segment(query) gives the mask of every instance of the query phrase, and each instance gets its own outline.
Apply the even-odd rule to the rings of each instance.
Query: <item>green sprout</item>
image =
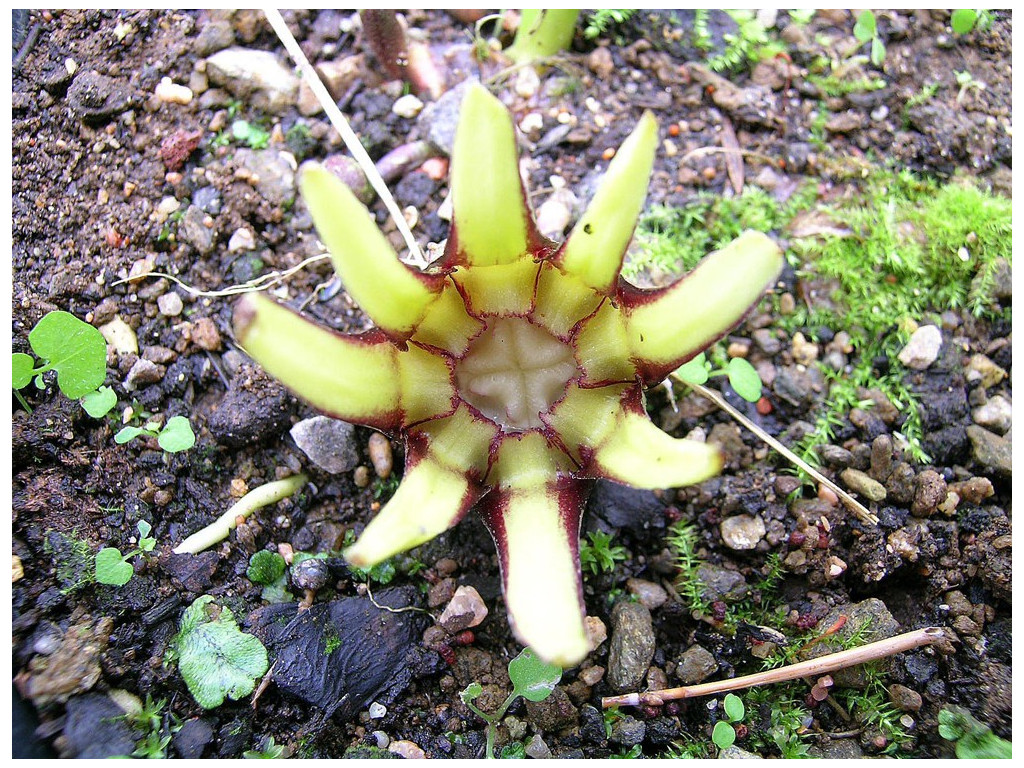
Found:
[[[938,717],[938,731],[941,737],[955,743],[956,756],[961,759],[1012,759],[1012,746],[1010,742],[995,735],[990,727],[978,721],[967,711],[959,707],[947,706],[940,711]]]
[[[737,736],[736,725],[740,724],[745,715],[745,708],[742,700],[734,694],[729,693],[725,697],[723,703],[723,710],[725,718],[716,722],[712,734],[712,741],[721,749],[727,749],[735,743]]]
[[[73,400],[92,395],[102,385],[106,376],[106,341],[97,329],[65,311],[52,311],[41,318],[29,333],[29,345],[40,361],[25,353],[12,353],[12,383],[15,395],[26,410],[32,411],[19,391],[34,380],[37,388],[44,389],[43,373],[56,371],[58,387],[65,396]],[[89,404],[94,410],[89,412],[91,416],[101,407],[92,399]],[[109,402],[109,395],[102,395],[103,403]]]
[[[485,713],[472,702],[484,691],[479,683],[473,682],[459,694],[467,707],[487,723],[486,744],[486,758],[494,759],[494,746],[497,733],[497,727],[505,713],[515,700],[520,697],[533,702],[543,701],[550,695],[561,678],[562,670],[559,666],[546,663],[528,647],[508,663],[508,673],[514,689],[494,714]]]
[[[963,9],[957,9],[952,11],[950,19],[950,25],[954,33],[958,35],[965,35],[976,29],[982,31],[988,29],[993,24],[993,16],[991,11],[987,10]]]
[[[724,369],[713,369],[702,352],[675,371],[675,376],[687,383],[698,385],[703,385],[709,377],[718,376],[726,376],[735,392],[749,402],[756,402],[761,399],[763,385],[759,375],[756,370],[746,359],[737,357],[731,358]]]
[[[881,67],[885,60],[886,50],[878,32],[876,17],[871,10],[863,10],[857,17],[853,32],[856,39],[861,43],[871,43],[870,56],[871,63],[877,67]]]
[[[116,547],[103,548],[95,555],[95,579],[98,583],[115,586],[122,586],[128,583],[134,574],[134,569],[128,560],[139,555],[146,555],[155,549],[156,539],[150,536],[152,527],[145,519],[137,522],[139,537],[136,548],[123,555]]]
[[[115,443],[124,444],[142,435],[155,437],[160,448],[169,453],[186,451],[194,446],[196,437],[186,416],[174,416],[161,428],[158,423],[150,422],[143,427],[127,426],[121,429],[114,437]]]
[[[593,40],[603,36],[613,26],[622,24],[638,11],[635,9],[596,9],[588,16],[584,30],[584,37],[588,40]]]
[[[600,531],[594,531],[587,534],[588,542],[581,542],[580,549],[580,556],[581,566],[586,570],[595,575],[604,572],[610,572],[614,570],[616,563],[628,559],[628,553],[624,547],[610,545],[614,535]]]
[[[481,85],[473,85],[464,96],[451,159],[452,232],[443,255],[426,272],[408,267],[399,258],[372,216],[341,180],[316,163],[300,168],[299,187],[346,290],[378,327],[368,335],[343,335],[325,329],[263,295],[248,294],[234,310],[235,338],[257,362],[316,408],[405,440],[406,471],[395,493],[344,554],[352,566],[367,569],[442,534],[475,507],[490,532],[500,555],[505,602],[516,637],[545,661],[565,667],[577,664],[589,653],[578,546],[583,509],[594,479],[603,478],[653,490],[700,482],[721,470],[722,455],[714,445],[671,437],[654,426],[644,408],[642,393],[730,330],[774,282],[784,263],[780,248],[766,234],[747,230],[704,260],[686,278],[656,290],[637,290],[618,279],[641,210],[659,141],[654,115],[646,113],[608,166],[603,183],[564,244],[549,241],[538,232],[520,179],[514,123],[507,109]]]
[[[259,126],[244,120],[235,120],[231,126],[231,133],[234,139],[243,143],[252,149],[257,150],[264,149],[269,145],[270,133]]]

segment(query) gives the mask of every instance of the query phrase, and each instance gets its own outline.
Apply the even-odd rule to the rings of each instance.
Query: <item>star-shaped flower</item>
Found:
[[[318,165],[303,168],[300,189],[346,289],[379,328],[363,335],[343,335],[322,328],[262,296],[242,300],[234,317],[238,341],[265,369],[322,412],[405,438],[406,470],[398,490],[346,553],[349,562],[366,568],[438,536],[475,506],[497,545],[510,623],[518,637],[546,661],[572,667],[589,652],[579,559],[580,517],[594,479],[604,478],[644,488],[668,488],[701,481],[718,472],[722,461],[715,446],[670,437],[651,423],[643,407],[643,386],[654,384],[723,335],[757,301],[782,268],[781,250],[764,234],[747,232],[669,287],[645,292],[622,281],[618,273],[642,206],[658,140],[655,119],[647,112],[610,164],[601,188],[563,245],[539,235],[520,178],[514,126],[505,107],[481,86],[472,86],[463,102],[451,163],[452,226],[442,259],[422,272],[402,264],[368,212],[341,181]]]

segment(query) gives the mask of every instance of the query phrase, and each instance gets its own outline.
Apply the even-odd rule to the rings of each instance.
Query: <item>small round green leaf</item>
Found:
[[[548,664],[535,655],[531,648],[526,648],[508,664],[509,677],[513,684],[513,693],[533,702],[541,701],[547,698],[561,679],[562,669],[556,665]]]
[[[462,701],[467,704],[473,701],[480,696],[483,691],[482,687],[478,682],[473,682],[466,687],[460,694]]]
[[[858,16],[853,30],[855,38],[862,43],[870,40],[876,35],[877,29],[877,24],[875,16],[871,10],[864,10]]]
[[[728,379],[732,387],[741,397],[750,402],[756,402],[760,399],[762,390],[762,383],[757,372],[751,364],[744,358],[731,358],[727,368]]]
[[[28,385],[31,381],[35,365],[35,361],[31,356],[24,353],[12,353],[12,383],[14,389],[19,390]]]
[[[728,719],[732,722],[741,722],[745,714],[745,708],[742,699],[734,694],[726,694],[724,701],[724,710]]]
[[[96,391],[85,395],[81,400],[83,409],[93,418],[101,418],[117,405],[117,398],[116,394],[110,387],[102,386]]]
[[[877,67],[880,67],[884,62],[886,55],[886,50],[884,45],[880,38],[876,37],[872,38],[871,53],[871,63]]]
[[[973,9],[957,9],[952,12],[950,20],[952,31],[960,36],[968,33],[973,29],[978,18],[978,12]]]
[[[36,355],[47,362],[49,367],[57,370],[58,386],[69,399],[78,399],[98,389],[106,377],[106,341],[97,329],[67,312],[56,311],[46,314],[29,333],[29,342]]]
[[[95,573],[96,581],[103,584],[118,586],[122,586],[130,581],[134,573],[134,569],[130,563],[125,562],[121,553],[117,548],[110,547],[99,550],[95,558]]]
[[[169,453],[181,452],[192,448],[196,441],[195,435],[187,418],[183,416],[175,416],[170,419],[160,433],[157,440],[160,447]]]
[[[126,426],[119,431],[114,437],[115,442],[118,444],[124,444],[132,440],[145,432],[142,428],[133,426]]]
[[[676,377],[687,383],[699,385],[703,385],[708,379],[708,368],[703,351],[696,356],[678,368],[675,372]]]
[[[712,735],[712,741],[721,749],[726,749],[732,746],[736,739],[736,735],[735,730],[731,724],[725,721],[720,720],[715,725]]]

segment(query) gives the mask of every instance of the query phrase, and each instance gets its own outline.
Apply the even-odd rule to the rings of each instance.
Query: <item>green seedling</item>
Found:
[[[635,9],[597,9],[588,16],[584,30],[584,37],[589,40],[594,40],[605,35],[613,26],[621,25],[638,11]]]
[[[756,370],[746,359],[737,357],[730,359],[724,369],[713,369],[711,364],[702,352],[675,371],[675,376],[685,382],[702,386],[710,377],[719,376],[726,376],[735,392],[749,402],[756,402],[761,398],[763,385],[759,375]]]
[[[178,634],[171,640],[171,656],[177,660],[179,670],[190,692],[198,704],[207,710],[220,706],[226,698],[237,700],[250,694],[254,689],[255,681],[266,673],[269,667],[266,649],[256,637],[240,631],[230,609],[215,604],[211,596],[205,595],[196,599],[184,613]]]
[[[269,145],[270,133],[259,126],[251,123],[245,120],[235,120],[231,126],[231,133],[234,139],[245,144],[252,149],[257,150],[265,149]]]
[[[266,550],[261,550],[251,556],[246,573],[247,578],[255,584],[262,586],[261,598],[269,602],[286,602],[292,599],[292,595],[288,590],[287,564],[280,554]]]
[[[596,574],[613,571],[617,562],[627,560],[629,555],[625,548],[619,545],[611,546],[613,535],[600,531],[594,531],[587,534],[588,542],[581,541],[580,548],[580,556],[581,566],[592,574]]]
[[[267,736],[259,750],[245,750],[242,755],[244,759],[285,759],[290,756],[290,752],[287,746],[277,744],[273,736]]]
[[[101,418],[111,411],[117,405],[117,395],[109,386],[102,386],[96,391],[85,395],[81,400],[83,409],[93,418]]]
[[[939,712],[938,721],[938,731],[941,737],[955,743],[956,756],[961,759],[1012,759],[1012,744],[993,733],[990,727],[977,720],[965,709],[948,705]]]
[[[460,697],[467,707],[487,723],[486,746],[486,758],[494,759],[494,746],[498,725],[511,704],[520,697],[532,702],[543,701],[550,695],[561,678],[562,670],[559,666],[546,663],[535,654],[531,648],[527,647],[517,656],[509,662],[508,671],[513,688],[508,697],[495,713],[489,714],[482,711],[473,703],[483,690],[479,683],[474,682],[461,692]]]
[[[53,311],[42,317],[29,333],[29,343],[38,360],[25,353],[12,353],[12,382],[16,397],[26,410],[31,410],[19,391],[34,380],[37,388],[44,389],[43,374],[52,370],[56,372],[58,388],[70,399],[79,399],[95,392],[103,383],[106,376],[106,341],[97,329],[66,311]]]
[[[712,734],[712,740],[719,749],[727,749],[735,743],[737,736],[736,726],[740,724],[745,715],[745,708],[742,700],[734,694],[727,694],[723,702],[724,719],[719,720],[714,726]]]
[[[137,524],[139,535],[138,543],[135,549],[123,554],[115,547],[102,548],[95,556],[95,580],[99,583],[114,586],[122,586],[128,583],[134,574],[134,569],[129,560],[139,555],[145,556],[153,551],[156,545],[156,539],[149,535],[152,529],[150,524],[144,520],[140,520]]]
[[[956,101],[958,105],[961,104],[969,91],[973,91],[980,92],[986,88],[984,83],[975,79],[973,75],[968,70],[954,72],[956,82],[959,87],[959,89]]]
[[[990,10],[957,9],[952,11],[950,19],[950,25],[954,33],[958,35],[965,35],[976,29],[982,31],[990,28],[994,19]]]
[[[158,423],[150,422],[143,427],[127,426],[121,429],[114,437],[115,443],[124,444],[142,435],[155,437],[160,448],[169,453],[175,453],[184,451],[193,447],[197,439],[187,418],[182,416],[176,416],[169,419],[161,429]]]
[[[878,32],[876,17],[871,10],[863,10],[858,16],[853,30],[855,38],[861,43],[870,43],[870,62],[877,67],[881,67],[885,60],[886,50]]]

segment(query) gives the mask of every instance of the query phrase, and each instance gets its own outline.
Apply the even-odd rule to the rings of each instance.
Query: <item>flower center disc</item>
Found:
[[[506,431],[522,431],[545,426],[540,417],[564,394],[567,383],[578,373],[572,348],[543,329],[522,318],[491,318],[484,330],[470,345],[462,358],[455,364],[455,379],[461,398]]]

